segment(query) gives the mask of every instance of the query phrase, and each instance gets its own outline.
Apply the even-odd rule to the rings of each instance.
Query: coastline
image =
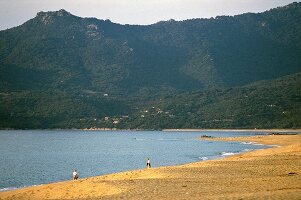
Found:
[[[170,132],[173,131],[181,131],[186,132],[184,131],[201,132],[216,132],[220,131],[229,132],[261,132],[274,133],[272,132],[279,133],[301,133],[301,129],[163,129],[162,131]]]
[[[116,199],[120,198],[129,199],[140,199],[144,198],[165,199],[200,199],[198,198],[206,199],[227,198],[234,199],[238,198],[251,199],[262,197],[268,198],[273,197],[283,199],[301,199],[301,135],[270,135],[268,136],[260,136],[229,138],[206,138],[206,140],[240,141],[245,142],[254,142],[269,145],[281,145],[276,147],[267,149],[247,152],[220,159],[192,163],[179,166],[162,167],[158,168],[142,170],[138,170],[82,179],[75,181],[68,181],[43,185],[4,192],[0,192],[0,199],[76,199],[80,198],[97,199]]]
[[[227,129],[179,129],[173,129],[175,128],[157,130],[151,129],[127,129],[107,128],[96,128],[90,127],[92,128],[72,129],[24,129],[16,129],[10,128],[4,129],[0,129],[0,131],[9,131],[28,130],[49,130],[49,131],[53,130],[57,131],[62,130],[74,130],[93,131],[154,131],[173,132],[216,132],[220,131],[227,132],[259,132],[274,133],[272,132],[279,133],[301,133],[301,129],[253,129]]]

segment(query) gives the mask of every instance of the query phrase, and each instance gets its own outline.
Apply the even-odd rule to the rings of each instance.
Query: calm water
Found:
[[[204,134],[214,136],[224,137],[248,135],[261,134],[265,133],[243,132],[171,132],[149,131],[95,131],[63,130],[43,131],[0,131],[0,191],[27,186],[59,181],[65,180],[69,180],[73,169],[77,169],[81,178],[86,177],[142,168],[145,168],[146,158],[150,157],[153,167],[175,165],[220,157],[249,150],[266,148],[265,146],[248,144],[239,142],[223,142],[201,141],[194,139]]]

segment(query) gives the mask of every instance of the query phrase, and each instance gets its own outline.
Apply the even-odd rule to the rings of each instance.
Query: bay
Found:
[[[137,169],[145,168],[147,158],[151,158],[151,163],[153,167],[176,165],[222,157],[246,151],[265,148],[268,146],[241,142],[203,141],[195,139],[203,135],[223,137],[230,137],[256,135],[266,133],[258,132],[230,132],[232,131],[188,132],[140,131],[94,131],[72,130],[13,130],[8,131],[2,130],[0,134],[0,191],[47,183],[67,180],[71,179],[72,170],[76,169],[79,173],[80,178],[107,174]]]

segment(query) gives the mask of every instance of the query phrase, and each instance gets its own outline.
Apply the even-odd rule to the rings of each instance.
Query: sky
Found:
[[[288,4],[294,2],[290,0],[0,0],[0,30],[14,27],[22,24],[28,20],[35,17],[39,11],[54,11],[64,9],[76,16],[85,17],[94,17],[100,19],[109,19],[113,22],[123,24],[143,24],[143,25],[156,23],[156,22],[170,19],[181,20],[196,18],[208,18],[223,15],[234,15],[249,12],[260,12]],[[295,2],[300,2],[300,1],[295,0]]]

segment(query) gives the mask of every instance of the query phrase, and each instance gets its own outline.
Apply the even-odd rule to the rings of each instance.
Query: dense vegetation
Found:
[[[301,54],[301,3],[294,3],[287,6],[256,14],[249,13],[235,16],[224,16],[208,19],[195,19],[178,22],[173,20],[161,22],[147,26],[120,25],[107,20],[76,17],[63,10],[55,12],[39,12],[35,18],[18,27],[0,32],[0,128],[87,128],[92,127],[156,129],[169,128],[301,128],[300,88]]]
[[[142,129],[151,128],[155,129],[174,128],[297,128],[301,127],[301,73],[294,75],[271,81],[265,81],[244,87],[221,89],[215,89],[204,91],[197,91],[172,95],[165,95],[150,102],[124,124],[120,123],[120,127],[129,127],[133,128],[137,127]]]
[[[142,97],[138,96],[125,99],[117,97],[104,96],[96,93],[84,93],[72,94],[64,92],[54,92],[50,91],[36,92],[20,92],[2,93],[0,97],[0,127],[29,128],[86,128],[95,127],[99,128],[138,129],[190,128],[301,128],[301,73],[270,81],[265,81],[242,87],[178,93],[161,93],[154,97]]]

